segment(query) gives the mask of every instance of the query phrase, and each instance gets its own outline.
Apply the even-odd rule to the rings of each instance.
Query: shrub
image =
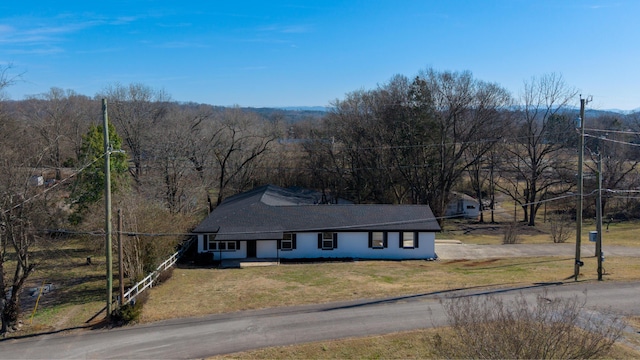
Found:
[[[159,273],[157,279],[156,277],[156,282],[157,284],[161,284],[165,282],[172,277],[173,271],[174,268],[172,267],[169,268]]]
[[[519,227],[518,223],[515,221],[503,227],[503,244],[515,244],[520,242],[519,231]]]
[[[550,299],[545,292],[530,302],[521,293],[511,302],[506,302],[501,298],[492,296],[480,297],[462,297],[442,301],[454,336],[436,335],[430,340],[438,357],[449,358],[478,358],[501,359],[511,358],[544,359],[552,358],[573,359],[582,359],[606,356],[615,341],[621,337],[624,324],[619,318],[602,316],[583,311],[586,300],[581,300],[576,297],[565,299],[560,298]]]
[[[552,216],[550,219],[550,233],[553,243],[565,243],[571,236],[574,233],[571,227],[571,223],[567,221],[567,219],[559,215],[557,216]]]
[[[148,298],[148,293],[142,292],[134,299],[128,303],[115,310],[112,315],[112,321],[114,324],[123,325],[137,322],[139,319],[142,312],[143,307],[146,302]]]

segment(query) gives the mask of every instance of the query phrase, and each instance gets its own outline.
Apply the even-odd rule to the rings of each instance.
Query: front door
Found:
[[[249,258],[256,258],[257,256],[257,241],[255,240],[248,240],[247,243],[247,252],[246,257]]]

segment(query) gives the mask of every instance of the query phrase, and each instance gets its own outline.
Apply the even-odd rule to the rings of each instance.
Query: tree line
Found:
[[[456,190],[487,201],[492,208],[496,191],[504,194],[522,209],[523,221],[533,227],[536,223],[536,215],[545,201],[565,196],[575,189],[577,169],[578,134],[576,127],[578,93],[557,74],[547,74],[525,82],[521,94],[516,98],[497,84],[474,79],[470,72],[451,72],[426,69],[413,78],[398,75],[374,89],[353,91],[337,101],[320,126],[311,130],[310,141],[304,143],[308,167],[311,171],[312,185],[317,188],[329,188],[339,195],[361,202],[429,204],[438,218],[443,216],[452,191]],[[638,113],[629,115],[604,114],[588,119],[590,137],[586,138],[587,168],[595,172],[595,153],[604,154],[604,189],[632,189],[638,185]],[[554,202],[555,207],[570,212],[576,199]],[[628,203],[615,209],[612,201],[610,210],[628,209]],[[588,193],[596,186],[592,182],[586,184]]]

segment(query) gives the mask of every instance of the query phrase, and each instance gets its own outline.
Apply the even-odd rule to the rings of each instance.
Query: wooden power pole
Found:
[[[578,198],[576,212],[576,244],[575,255],[574,276],[576,282],[579,276],[580,268],[583,263],[581,260],[581,252],[580,254],[581,246],[582,224],[583,200],[583,175],[584,153],[585,116],[585,105],[586,99],[580,98],[580,105],[579,144],[578,149],[579,153],[578,166],[578,181],[577,186]]]
[[[117,237],[118,241],[118,254],[119,276],[119,293],[120,301],[119,305],[122,306],[124,305],[124,275],[123,252],[123,238],[122,240],[123,223],[121,209],[118,209],[118,233]]]
[[[106,265],[106,277],[107,275],[106,288],[107,292],[106,299],[106,318],[110,319],[112,311],[112,227],[111,204],[111,192],[110,169],[110,154],[111,148],[109,138],[108,124],[107,103],[107,99],[102,99],[103,125],[104,147],[105,167],[104,165],[105,179],[105,243]]]
[[[596,200],[596,225],[597,229],[596,248],[597,266],[597,270],[598,280],[601,281],[603,274],[602,260],[603,262],[602,243],[602,177],[602,160],[601,151],[598,152],[597,177],[598,192]]]

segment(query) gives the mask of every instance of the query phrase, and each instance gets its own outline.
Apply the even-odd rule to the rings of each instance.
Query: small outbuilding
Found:
[[[29,178],[29,185],[35,187],[43,186],[44,184],[44,177],[41,175],[34,175]]]
[[[271,185],[266,185],[228,198],[210,213],[208,217],[194,229],[198,239],[198,253],[210,253],[213,260],[256,258],[261,259],[325,259],[336,258],[401,260],[406,259],[436,259],[435,246],[435,233],[440,231],[440,227],[428,205],[352,204],[336,201],[318,201],[317,193],[305,189],[295,188],[286,189]]]
[[[445,216],[447,217],[454,218],[458,217],[468,219],[477,219],[480,214],[480,205],[478,201],[470,196],[462,193],[453,192],[451,201],[449,202],[445,211]]]

